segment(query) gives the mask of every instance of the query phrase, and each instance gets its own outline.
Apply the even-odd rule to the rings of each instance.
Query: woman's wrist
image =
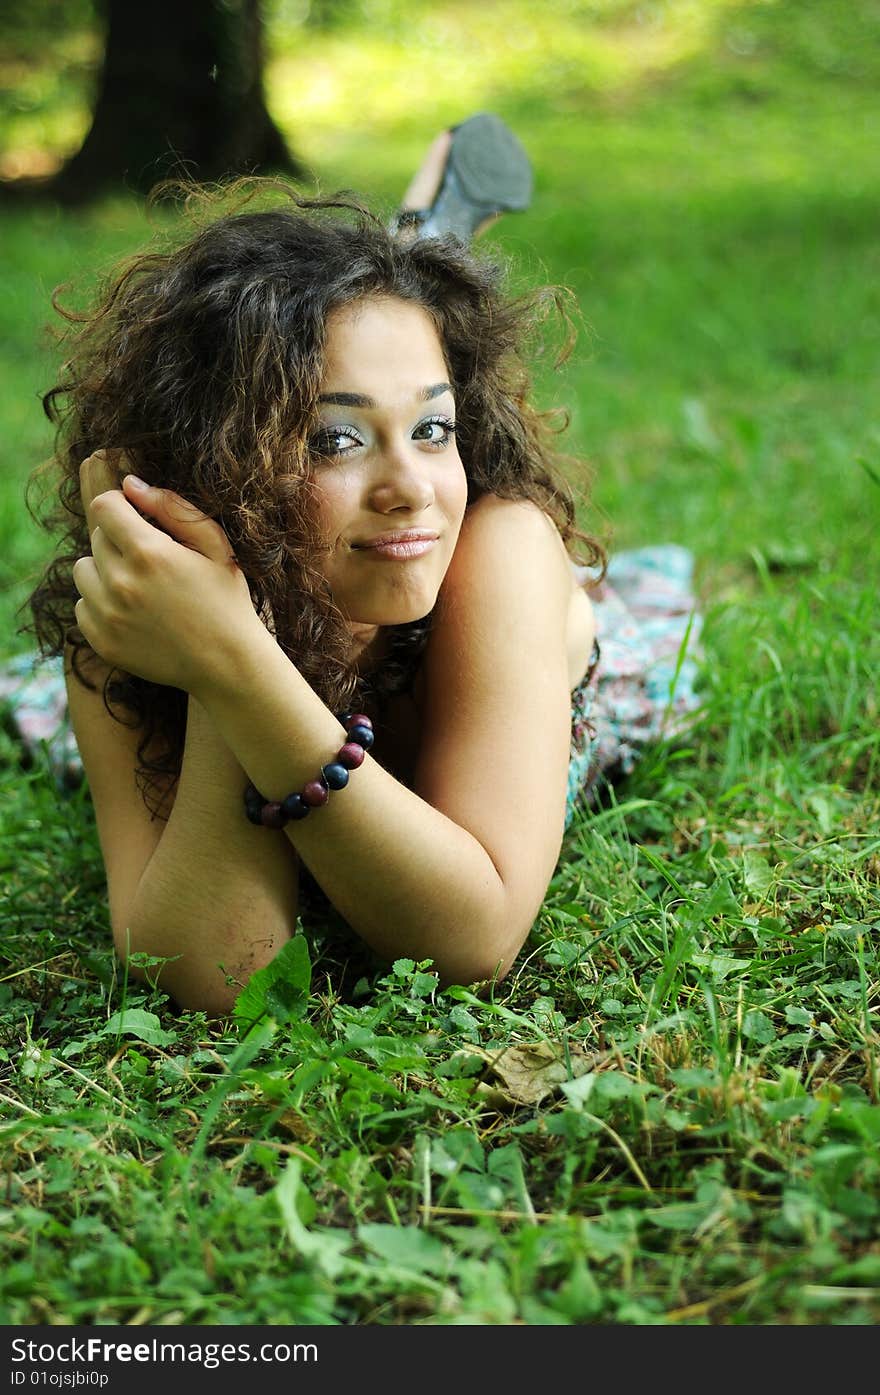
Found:
[[[279,658],[286,661],[274,635],[254,611],[244,622],[226,630],[210,650],[199,655],[196,669],[186,691],[208,712],[218,704],[240,701],[261,672]]]
[[[279,800],[314,777],[317,770],[333,757],[345,740],[346,731],[260,622],[255,633],[227,637],[222,652],[205,665],[202,679],[192,693],[235,754],[247,776],[268,800]]]

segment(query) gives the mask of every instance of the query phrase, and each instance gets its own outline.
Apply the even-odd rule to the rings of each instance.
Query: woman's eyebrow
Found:
[[[344,392],[335,392],[320,395],[318,401],[322,403],[368,409],[374,408],[378,405],[374,398],[363,394]],[[444,382],[425,387],[418,395],[418,401],[428,401],[453,390],[450,383]]]

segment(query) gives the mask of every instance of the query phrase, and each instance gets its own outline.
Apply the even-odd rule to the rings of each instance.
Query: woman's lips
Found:
[[[401,531],[384,535],[372,540],[354,545],[355,549],[378,559],[393,560],[406,560],[423,556],[435,546],[439,539],[436,533]]]

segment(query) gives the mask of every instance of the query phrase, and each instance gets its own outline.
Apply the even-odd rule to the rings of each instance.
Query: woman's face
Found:
[[[432,609],[455,547],[467,503],[467,482],[454,435],[455,405],[441,343],[429,315],[418,305],[392,298],[370,298],[333,312],[327,322],[325,364],[319,406],[320,424],[312,440],[320,518],[329,551],[323,567],[335,601],[362,645],[369,643],[377,628],[420,619]]]

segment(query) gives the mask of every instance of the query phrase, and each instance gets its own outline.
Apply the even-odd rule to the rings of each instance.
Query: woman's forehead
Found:
[[[408,387],[416,393],[449,379],[445,356],[435,324],[425,309],[416,303],[388,297],[359,301],[333,311],[328,319],[326,328],[322,393],[338,390],[358,393],[382,401],[392,387],[396,398]]]

